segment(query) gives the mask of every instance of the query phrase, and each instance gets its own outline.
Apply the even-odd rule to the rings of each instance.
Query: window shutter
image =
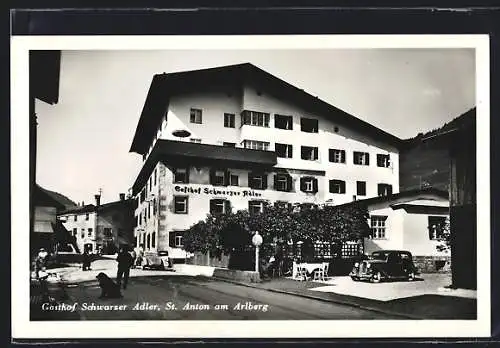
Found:
[[[264,114],[264,117],[265,127],[269,127],[270,115],[271,114]]]
[[[333,193],[334,180],[329,180],[329,192],[332,193]]]
[[[300,179],[300,190],[303,192],[305,192],[305,179],[306,178],[302,177]]]
[[[367,153],[365,154],[366,158],[366,163],[365,161],[366,165],[369,165],[370,160],[370,156],[369,153]]]
[[[319,151],[317,147],[316,146],[313,150],[313,156],[314,160],[318,160],[319,158]]]
[[[316,193],[318,192],[318,180],[319,179],[315,178],[313,180],[313,192]]]
[[[252,177],[253,177],[253,173],[251,172],[249,172],[248,175],[248,186],[253,189],[254,187]]]
[[[231,211],[231,202],[229,200],[225,200],[224,203],[224,208],[225,213],[230,213]]]
[[[287,175],[287,191],[290,191],[288,192],[292,191],[292,177],[289,175]]]
[[[213,199],[212,198],[209,202],[210,205],[209,210],[210,214],[214,214],[213,213],[215,209],[215,200]]]
[[[334,151],[333,149],[329,149],[329,162],[333,162],[334,160]]]
[[[175,233],[174,231],[170,231],[169,234],[169,246],[171,247],[175,247]]]
[[[383,190],[382,185],[383,184],[378,184],[377,187],[378,192],[378,196],[381,196],[382,194],[382,188]]]
[[[341,193],[345,194],[346,192],[346,185],[345,181],[341,181]]]
[[[230,174],[229,170],[225,170],[224,175],[224,185],[227,186],[229,185],[230,179]]]
[[[277,190],[277,186],[278,180],[277,181],[278,177],[278,174],[275,174],[274,177],[274,189]]]
[[[346,155],[345,150],[342,150],[341,153],[341,161],[342,163],[346,163]]]
[[[262,189],[267,189],[268,183],[268,175],[266,174],[262,174],[262,179],[263,185]]]
[[[210,174],[209,172],[210,177],[209,180],[211,185],[214,185],[215,181],[215,169],[210,169]]]
[[[186,172],[186,183],[189,183],[189,181],[190,167],[188,166],[185,168]]]
[[[392,185],[387,185],[387,187],[388,195],[392,195]]]

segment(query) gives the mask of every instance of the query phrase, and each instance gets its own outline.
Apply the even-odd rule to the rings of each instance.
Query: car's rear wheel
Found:
[[[414,272],[410,272],[408,275],[408,281],[413,281],[415,280],[415,276]]]
[[[379,283],[381,281],[382,277],[381,273],[379,272],[377,272],[373,274],[371,280],[374,283]]]

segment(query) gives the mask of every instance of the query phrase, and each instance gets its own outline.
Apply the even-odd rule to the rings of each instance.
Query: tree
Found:
[[[450,221],[449,217],[447,217],[442,228],[442,237],[439,244],[436,247],[437,250],[441,252],[447,252],[451,250],[451,234]]]

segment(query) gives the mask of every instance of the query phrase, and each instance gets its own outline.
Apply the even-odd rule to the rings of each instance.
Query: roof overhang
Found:
[[[277,157],[275,152],[236,148],[213,145],[159,139],[156,143],[151,153],[147,158],[132,187],[132,193],[134,196],[142,189],[158,162],[162,162],[175,167],[184,167],[189,165],[198,166],[204,166],[226,168],[262,170],[272,167],[277,164]]]
[[[420,214],[449,214],[450,210],[449,206],[425,205],[403,204],[395,204],[390,206],[393,210],[397,210],[402,209],[409,213]]]

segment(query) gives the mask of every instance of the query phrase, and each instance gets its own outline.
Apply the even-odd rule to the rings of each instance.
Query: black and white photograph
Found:
[[[13,193],[13,231],[13,319],[19,332],[52,337],[110,337],[114,334],[159,337],[232,337],[246,333],[265,336],[398,337],[403,329],[416,336],[479,336],[489,334],[489,89],[488,38],[483,36],[381,36],[377,39],[335,35],[285,37],[121,38],[32,38],[13,42],[13,83],[12,125]]]

